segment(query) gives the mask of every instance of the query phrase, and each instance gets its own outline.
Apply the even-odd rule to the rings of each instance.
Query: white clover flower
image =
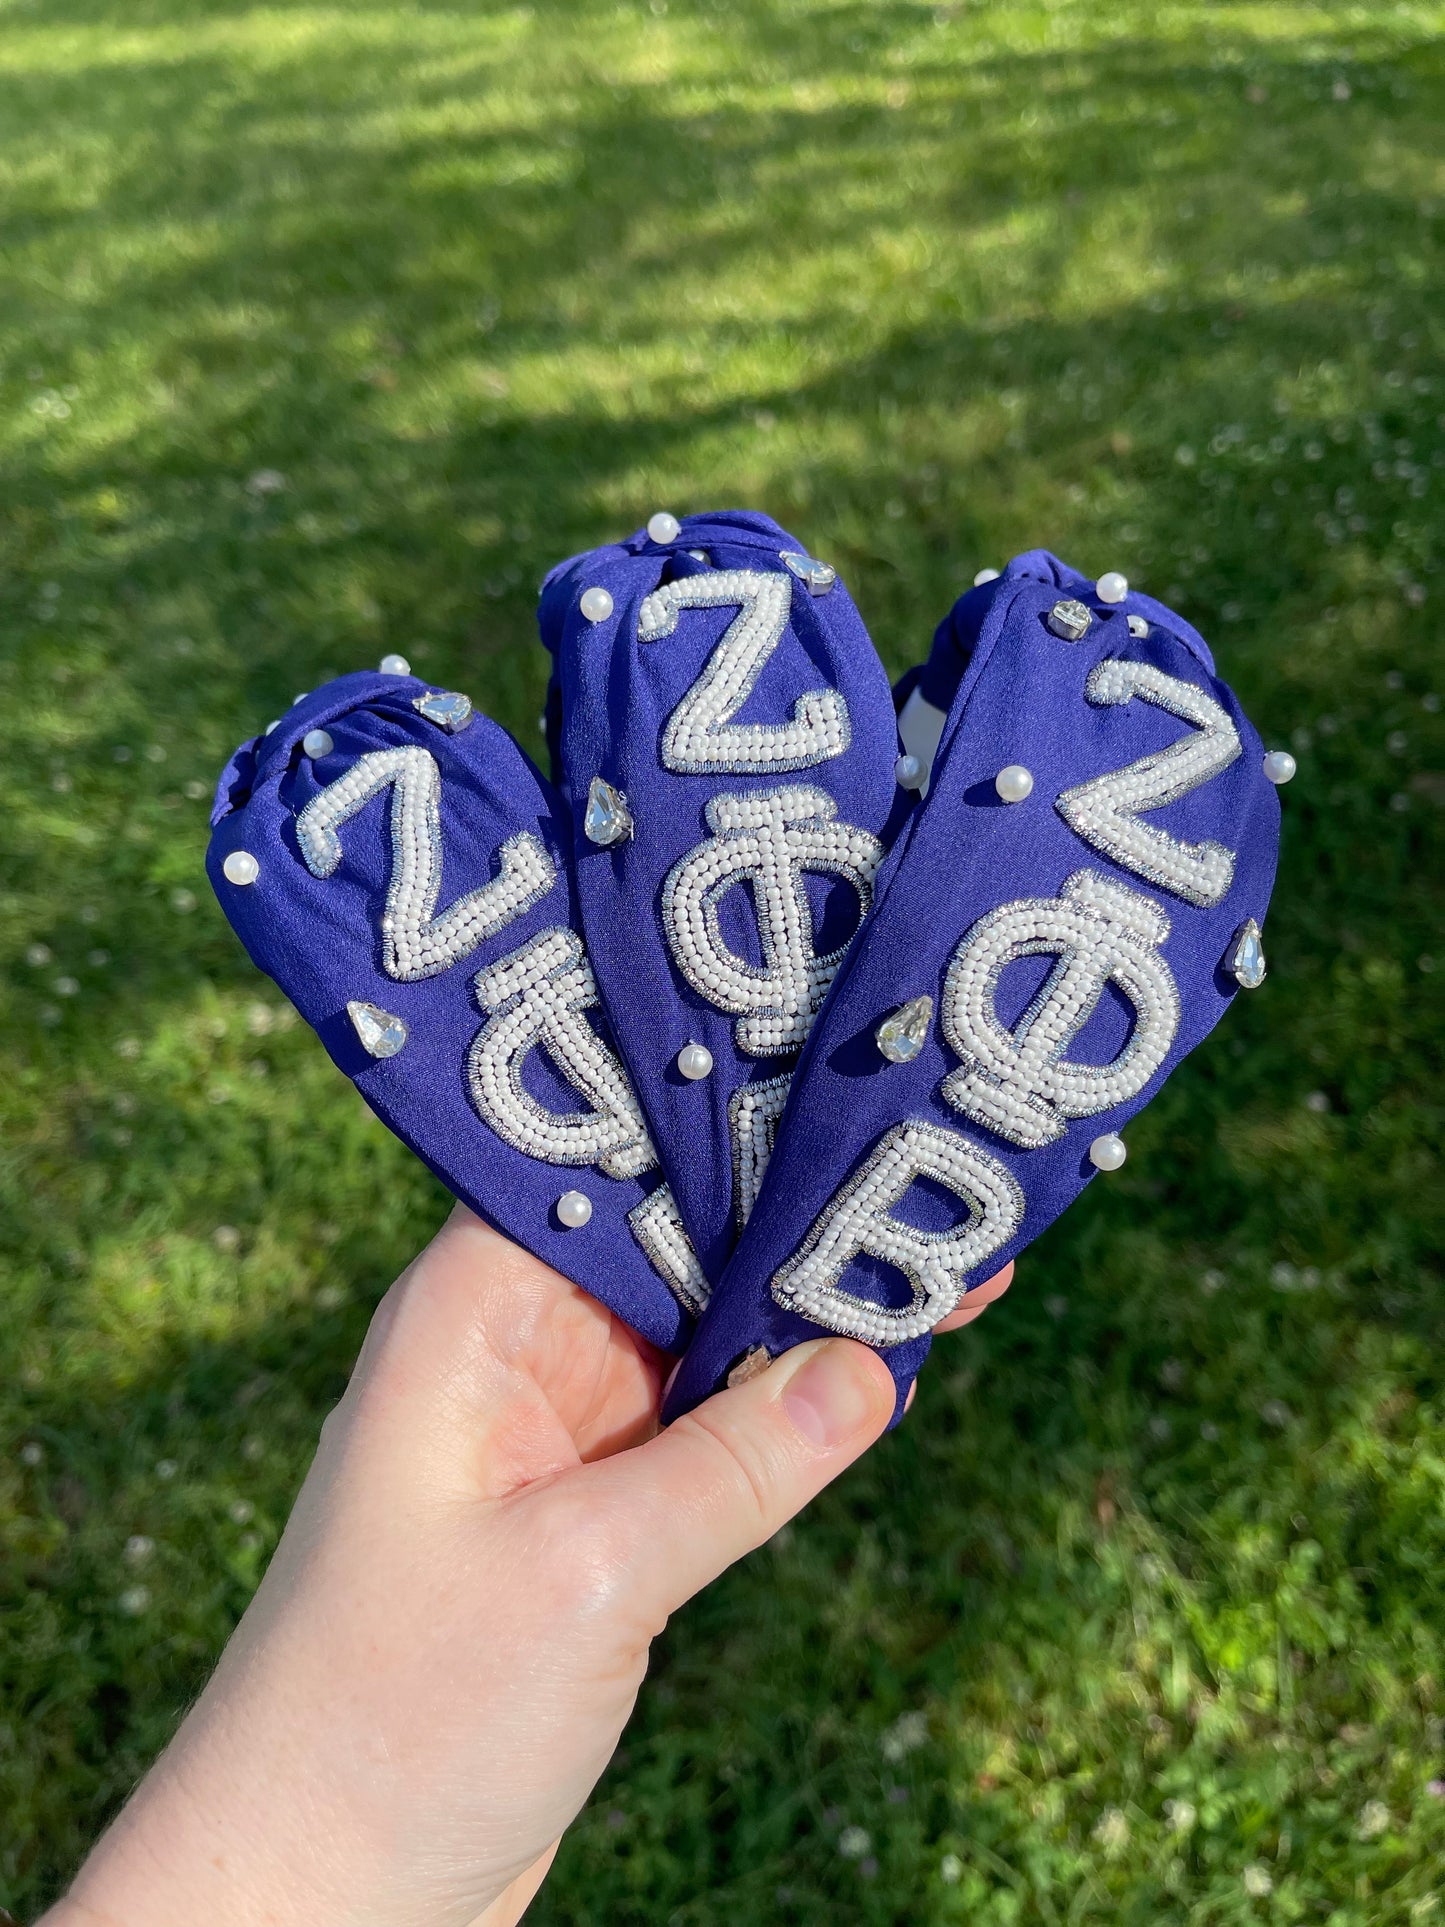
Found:
[[[927,1742],[928,1736],[927,1715],[920,1711],[910,1711],[901,1715],[883,1734],[880,1744],[885,1759],[896,1763]]]
[[[1375,1839],[1388,1830],[1391,1823],[1390,1809],[1380,1800],[1371,1800],[1366,1802],[1360,1811],[1357,1824],[1358,1837],[1364,1842]]]
[[[838,1850],[845,1858],[860,1859],[868,1853],[872,1844],[870,1835],[864,1828],[855,1825],[844,1828],[838,1839]]]
[[[1106,1808],[1092,1830],[1092,1836],[1109,1855],[1120,1853],[1128,1844],[1130,1837],[1130,1826],[1126,1815],[1116,1805]]]
[[[1193,1803],[1186,1799],[1168,1799],[1164,1806],[1164,1812],[1170,1826],[1175,1832],[1186,1833],[1192,1831],[1198,1819],[1197,1809]]]
[[[1273,1878],[1262,1865],[1255,1863],[1245,1868],[1242,1878],[1246,1892],[1252,1897],[1261,1898],[1269,1895],[1273,1890]]]

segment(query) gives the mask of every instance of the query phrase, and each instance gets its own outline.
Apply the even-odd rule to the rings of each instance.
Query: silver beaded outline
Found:
[[[673,711],[664,728],[659,751],[665,768],[682,773],[749,773],[804,769],[845,753],[851,740],[851,722],[843,693],[830,689],[806,691],[796,699],[791,720],[783,724],[733,724],[730,720],[748,696],[784,633],[791,605],[792,578],[787,573],[731,570],[683,578],[660,587],[643,599],[638,616],[638,640],[648,644],[674,633],[680,610],[738,603],[741,609],[712,652],[701,673]]]
[[[827,1205],[797,1252],[774,1275],[770,1287],[775,1302],[829,1330],[886,1349],[922,1336],[953,1310],[965,1292],[967,1275],[1002,1246],[1022,1222],[1026,1202],[1021,1188],[1001,1160],[956,1132],[921,1118],[895,1126]],[[928,1178],[954,1193],[970,1208],[967,1222],[946,1230],[927,1231],[894,1219],[890,1213],[918,1177]],[[843,1289],[838,1281],[849,1264],[864,1253],[894,1267],[910,1281],[913,1301],[905,1308],[890,1308]]]
[[[1096,872],[1079,871],[1066,880],[1057,899],[1028,898],[1006,903],[978,920],[961,941],[947,968],[940,1023],[946,1040],[964,1063],[944,1079],[940,1093],[951,1107],[1014,1144],[1035,1149],[1063,1137],[1067,1120],[1096,1115],[1136,1096],[1163,1063],[1177,1031],[1182,1009],[1173,974],[1158,949],[1169,933],[1170,920],[1153,900]],[[1125,1046],[1111,1063],[1101,1066],[1069,1062],[1063,1052],[1094,1011],[1108,983],[1114,982],[1134,1006],[1135,1020]],[[1059,960],[1013,1029],[1001,1023],[994,1004],[998,983],[1006,966],[1020,957],[1052,954]]]
[[[413,983],[441,973],[541,900],[556,883],[556,866],[540,840],[530,831],[517,832],[500,846],[498,876],[457,900],[440,918],[433,917],[441,881],[440,773],[434,756],[415,745],[366,753],[308,803],[296,818],[297,843],[309,871],[320,880],[334,875],[343,857],[337,829],[390,785],[392,862],[381,926],[382,967],[393,980]]]
[[[1238,732],[1224,708],[1203,690],[1144,662],[1109,658],[1094,665],[1084,688],[1089,701],[1099,706],[1128,704],[1135,695],[1193,725],[1194,733],[1123,768],[1061,792],[1054,805],[1067,824],[1086,842],[1126,868],[1195,905],[1205,908],[1220,901],[1232,885],[1236,854],[1212,839],[1192,845],[1138,819],[1140,812],[1172,803],[1227,769],[1242,754]]]
[[[705,818],[714,836],[683,857],[668,874],[662,893],[662,920],[673,958],[684,977],[715,1007],[739,1017],[734,1033],[739,1050],[759,1058],[800,1049],[848,946],[820,955],[814,953],[812,913],[803,879],[805,872],[843,877],[858,894],[861,922],[871,907],[873,878],[884,853],[880,841],[865,829],[836,821],[836,801],[826,793],[808,785],[789,785],[774,790],[716,794],[706,805]],[[737,956],[726,944],[719,923],[719,903],[728,891],[744,881],[752,886],[764,962],[758,967]]]
[[[644,1253],[684,1310],[694,1317],[700,1316],[709,1302],[711,1287],[684,1226],[670,1185],[663,1183],[627,1214],[629,1229]]]
[[[776,1133],[792,1079],[789,1073],[741,1085],[730,1097],[728,1110],[734,1181],[734,1210],[737,1227],[740,1233],[751,1215],[776,1139]]]
[[[569,928],[553,925],[498,962],[479,971],[474,979],[475,994],[490,1018],[474,1038],[467,1061],[469,1088],[480,1115],[502,1139],[530,1156],[557,1165],[594,1166],[614,1178],[635,1177],[655,1167],[657,1159],[636,1098],[622,1063],[589,1022],[585,1012],[600,1006],[595,979],[580,938]],[[529,1053],[542,1046],[562,1077],[587,1099],[592,1109],[560,1114],[547,1109],[523,1087],[521,1073]]]

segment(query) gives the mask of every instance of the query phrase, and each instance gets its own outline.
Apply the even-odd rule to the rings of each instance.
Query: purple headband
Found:
[[[289,995],[370,1105],[466,1203],[683,1360],[666,1404],[669,1418],[803,1338],[841,1331],[879,1347],[905,1398],[938,1320],[1060,1213],[1094,1173],[1124,1160],[1119,1130],[1264,966],[1260,936],[1279,840],[1274,784],[1292,774],[1292,759],[1263,749],[1194,630],[1115,576],[1091,583],[1037,551],[965,595],[939,628],[930,657],[893,691],[838,577],[764,516],[734,511],[678,521],[660,514],[632,539],[559,565],[544,584],[539,622],[554,663],[546,720],[559,790],[466,698],[398,672],[341,677],[235,755],[219,785],[208,868],[221,903],[254,959]]]
[[[899,773],[923,792],[876,878],[874,911],[847,956],[801,1061],[747,1235],[721,1279],[670,1393],[668,1416],[688,1408],[743,1364],[824,1332],[842,1332],[878,1346],[897,1380],[899,1412],[937,1324],[965,1293],[1041,1234],[1096,1172],[1124,1162],[1119,1130],[1218,1020],[1237,988],[1263,979],[1260,932],[1275,871],[1279,809],[1260,743],[1197,633],[1157,601],[1129,593],[1121,576],[1090,583],[1045,552],[1031,552],[961,599],[938,630],[930,660],[899,683],[904,725],[914,744]]]
[[[510,1236],[584,1286],[657,1346],[680,1350],[707,1291],[662,1174],[634,1089],[608,1035],[577,915],[570,870],[572,835],[565,807],[508,734],[456,693],[436,689],[404,672],[347,675],[302,700],[267,735],[241,748],[221,775],[207,869],[222,906],[255,962],[282,987],[370,1106],[460,1198]]]
[[[649,531],[560,565],[545,581],[538,620],[555,668],[547,718],[562,794],[572,809],[577,897],[603,1000],[648,1118],[684,1222],[708,1276],[720,1276],[748,1215],[796,1060],[835,971],[872,900],[873,878],[906,803],[896,787],[894,707],[884,670],[843,583],[766,516],[735,512],[687,518],[655,517]]]

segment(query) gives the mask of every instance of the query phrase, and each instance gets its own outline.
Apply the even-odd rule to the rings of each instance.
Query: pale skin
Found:
[[[41,1927],[507,1927],[519,1920],[617,1744],[645,1674],[649,1646],[673,1611],[740,1557],[761,1544],[882,1435],[893,1407],[893,1383],[880,1357],[849,1339],[814,1340],[660,1432],[656,1416],[669,1361],[566,1280],[460,1207],[379,1306],[346,1394],[323,1428],[318,1452],[266,1577],[195,1708]],[[973,1290],[940,1330],[966,1325],[1009,1286],[1012,1266]]]

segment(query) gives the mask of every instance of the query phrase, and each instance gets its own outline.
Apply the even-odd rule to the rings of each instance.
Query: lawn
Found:
[[[672,1624],[622,1749],[532,1914],[542,1926],[767,1923],[1445,1923],[1445,1392],[1441,1372],[1441,616],[1445,598],[1445,6],[862,0],[450,0],[258,7],[243,0],[0,0],[0,965],[0,1903],[38,1913],[195,1694],[261,1573],[378,1296],[445,1210],[438,1187],[374,1121],[232,939],[202,877],[207,798],[226,753],[322,678],[398,650],[540,747],[534,589],[549,563],[668,509],[764,508],[840,569],[895,672],[979,567],[1036,544],[1164,595],[1203,630],[1267,740],[1295,748],[1266,987],[1238,1007],[1131,1130],[1131,1158],[1025,1256],[1012,1297],[935,1353],[910,1420],[818,1505]]]

